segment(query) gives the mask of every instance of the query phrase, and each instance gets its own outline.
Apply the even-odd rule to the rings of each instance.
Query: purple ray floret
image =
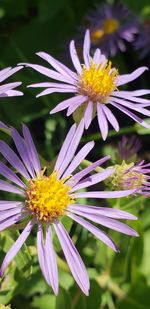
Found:
[[[1,84],[0,87],[0,97],[10,97],[17,96],[21,96],[24,94],[20,91],[14,89],[23,83],[21,82],[12,82],[14,83]],[[24,67],[22,66],[17,66],[19,67],[12,68],[10,67],[0,70],[0,83],[1,83],[9,77],[14,74],[18,71],[22,69]]]

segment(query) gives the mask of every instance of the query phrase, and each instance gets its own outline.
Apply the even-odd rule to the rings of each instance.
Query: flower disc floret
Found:
[[[47,221],[45,222],[50,221],[52,222],[59,217],[64,215],[65,210],[69,204],[74,202],[73,198],[69,196],[69,192],[70,188],[69,186],[65,185],[66,178],[59,180],[57,177],[57,172],[53,172],[49,177],[44,176],[44,175],[37,178],[33,179],[29,182],[29,187],[26,192],[27,199],[26,200],[26,204],[28,208],[37,218],[38,220]]]
[[[90,61],[90,66],[91,67],[87,68],[86,65],[83,65],[82,73],[79,80],[79,86],[78,84],[79,92],[83,95],[88,96],[92,101],[96,102],[100,100],[103,103],[107,103],[107,99],[112,92],[116,89],[116,80],[118,76],[118,72],[114,67],[112,70],[112,65],[111,61],[106,60],[104,64],[100,63],[98,66],[94,63],[92,59]]]

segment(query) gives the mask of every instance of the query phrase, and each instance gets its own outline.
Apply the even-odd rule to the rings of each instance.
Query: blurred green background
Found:
[[[140,219],[132,225],[140,234],[139,239],[131,239],[126,236],[110,231],[120,248],[121,254],[115,254],[80,227],[65,221],[66,226],[87,266],[91,282],[91,292],[88,298],[83,295],[74,282],[67,268],[61,251],[55,239],[55,246],[60,258],[59,267],[60,292],[57,297],[53,296],[52,292],[44,281],[38,266],[37,253],[35,248],[36,242],[35,233],[30,237],[27,243],[20,252],[1,283],[0,296],[0,304],[11,304],[13,309],[81,309],[150,309],[150,200],[139,196],[135,198],[123,199],[119,202],[108,200],[108,205],[120,207],[137,215]],[[18,63],[25,62],[40,63],[40,59],[34,54],[39,51],[46,51],[65,63],[68,56],[68,48],[69,40],[76,37],[80,25],[84,23],[84,16],[93,8],[95,3],[100,4],[104,1],[84,0],[0,0],[0,67],[14,66]],[[66,122],[65,113],[61,113],[50,116],[48,111],[65,96],[55,94],[35,99],[36,90],[31,90],[25,87],[31,83],[49,80],[29,69],[23,69],[8,81],[21,80],[24,84],[20,87],[25,96],[18,98],[1,99],[0,106],[0,120],[21,130],[21,123],[26,123],[30,128],[37,148],[41,156],[48,161],[54,159],[59,150],[68,129],[73,122],[70,116]],[[90,159],[94,160],[105,154],[114,154],[114,149],[122,134],[128,131],[123,129],[118,135],[111,131],[105,144],[101,142],[98,126],[94,123],[85,135],[83,140],[90,140],[94,136],[96,140],[96,147]],[[141,65],[148,65],[143,61],[139,61],[133,50],[129,45],[127,52],[122,56],[120,52],[113,61],[123,73],[131,71]],[[130,132],[139,133],[143,146],[139,157],[150,160],[149,136],[148,131],[133,125],[133,121],[127,120],[125,116],[119,114],[122,127],[132,125]],[[150,7],[149,0],[127,0],[123,2],[142,19],[150,15]],[[2,260],[4,254],[17,237],[18,231],[0,233],[0,259]],[[149,87],[147,75],[137,83],[139,88],[145,88]],[[1,133],[1,137],[10,141],[8,137]],[[133,84],[134,89],[138,88]]]

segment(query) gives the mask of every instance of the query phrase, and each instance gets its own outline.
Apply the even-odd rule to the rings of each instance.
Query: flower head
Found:
[[[89,191],[81,192],[80,189],[85,189],[108,178],[114,172],[112,168],[104,170],[99,173],[95,172],[95,168],[110,158],[106,156],[80,171],[76,170],[95,144],[91,141],[85,145],[76,153],[84,128],[84,121],[82,120],[78,127],[74,124],[69,131],[58,156],[56,162],[53,172],[48,176],[46,172],[46,167],[42,170],[36,150],[29,131],[27,127],[23,125],[23,137],[13,128],[11,132],[18,154],[15,153],[4,141],[0,141],[0,152],[10,164],[20,175],[20,176],[13,172],[11,168],[7,167],[4,163],[0,162],[0,174],[9,181],[0,179],[0,190],[5,191],[19,195],[19,200],[13,201],[0,201],[0,231],[4,230],[19,221],[26,218],[28,222],[22,233],[6,255],[0,269],[1,276],[3,276],[6,268],[13,259],[31,232],[34,225],[37,225],[37,246],[39,263],[44,277],[46,281],[52,288],[57,295],[58,291],[58,272],[55,253],[52,242],[52,232],[51,227],[53,226],[61,245],[72,275],[84,293],[88,296],[89,284],[89,279],[85,267],[81,258],[70,237],[61,221],[61,216],[67,216],[84,227],[99,239],[114,250],[118,251],[117,247],[108,235],[88,221],[89,220],[122,233],[133,236],[137,236],[137,233],[131,228],[117,219],[127,219],[134,220],[136,217],[126,212],[115,209],[80,204],[78,199],[83,197],[88,198],[115,198],[125,196],[135,192],[135,189],[120,191]]]
[[[126,49],[126,42],[133,42],[135,35],[138,31],[138,28],[136,19],[133,15],[123,3],[119,2],[111,5],[110,4],[106,4],[98,6],[92,11],[91,10],[85,18],[86,23],[90,29],[91,37],[91,41],[92,47],[100,47],[102,52],[103,53],[108,56],[114,56],[119,49],[123,53]]]
[[[142,59],[149,56],[150,52],[150,19],[148,19],[142,24],[141,24],[138,35],[134,43],[135,49],[135,50],[139,51],[139,59]]]
[[[87,29],[85,36],[83,47],[84,65],[81,65],[75,48],[74,41],[71,41],[70,46],[70,52],[73,64],[77,72],[75,73],[61,63],[56,60],[51,56],[43,52],[39,52],[38,55],[54,67],[56,71],[44,67],[40,65],[32,64],[26,64],[26,65],[43,74],[60,82],[47,82],[30,85],[29,87],[42,87],[46,89],[40,93],[37,97],[57,92],[60,93],[73,93],[74,96],[58,104],[50,113],[55,113],[63,110],[67,108],[67,117],[80,109],[79,108],[83,107],[82,113],[86,130],[91,123],[94,116],[97,112],[98,121],[102,137],[105,141],[108,133],[108,123],[110,123],[117,132],[119,129],[119,125],[116,118],[108,106],[109,105],[118,109],[134,120],[138,123],[147,128],[150,128],[150,126],[132,111],[134,111],[144,115],[150,116],[150,111],[145,108],[145,107],[150,105],[150,101],[140,97],[143,95],[149,94],[150,90],[145,90],[125,91],[119,90],[119,86],[126,84],[134,80],[142,74],[147,68],[142,66],[130,74],[120,75],[117,69],[112,67],[111,63],[97,48],[92,59],[90,56],[90,37],[89,32]]]
[[[150,163],[144,165],[144,161],[139,162],[141,163],[136,164],[132,163],[128,163],[128,164],[123,160],[121,164],[117,164],[112,167],[115,169],[115,172],[109,177],[108,182],[114,190],[125,190],[129,189],[140,188],[141,189],[136,192],[139,194],[149,195],[149,191],[150,185],[149,181],[150,177],[149,175],[150,171]]]
[[[5,97],[20,96],[24,94],[21,91],[15,90],[14,89],[23,83],[21,82],[15,82],[11,83],[8,83],[0,86],[0,97]],[[13,68],[10,67],[0,70],[0,83],[2,82],[10,76],[14,74],[18,71],[24,67],[21,66],[17,66],[19,67]]]

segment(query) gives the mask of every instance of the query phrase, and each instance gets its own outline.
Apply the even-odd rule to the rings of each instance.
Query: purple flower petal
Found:
[[[116,191],[99,191],[85,192],[81,192],[75,193],[75,198],[81,198],[85,197],[92,198],[116,198],[123,197],[127,196],[131,194],[133,194],[137,191],[134,189],[130,190]]]
[[[12,166],[22,175],[27,179],[30,179],[30,177],[26,169],[23,164],[19,158],[15,153],[4,141],[0,140],[0,151],[1,153]]]
[[[61,111],[75,104],[81,103],[78,105],[80,105],[86,101],[86,97],[85,97],[82,95],[77,95],[77,96],[69,98],[70,99],[65,100],[58,104],[55,108],[50,111],[50,114],[57,113],[55,112]]]
[[[19,67],[11,68],[7,68],[1,71],[0,78],[0,82],[4,81],[6,79],[15,73],[23,68],[23,66],[17,66]]]
[[[16,223],[27,216],[27,214],[23,213],[19,214],[21,213],[14,215],[9,218],[6,219],[1,222],[0,223],[0,232],[15,224]]]
[[[75,158],[74,158],[69,166],[65,172],[63,176],[64,178],[72,174],[72,173],[80,164],[85,158],[94,146],[94,142],[88,142],[87,144],[83,146],[81,150],[76,154]]]
[[[100,182],[104,180],[114,173],[115,170],[113,169],[106,169],[105,171],[92,175],[85,179],[80,182],[78,182],[78,184],[74,186],[73,187],[70,191],[70,192],[74,192],[80,189],[86,188]]]
[[[73,87],[71,88],[57,88],[59,87],[55,88],[49,88],[43,91],[36,96],[37,98],[39,97],[53,93],[67,93],[65,92],[71,93],[75,93],[76,91],[76,87],[71,86]]]
[[[0,174],[6,178],[13,182],[19,186],[23,188],[26,188],[25,184],[20,179],[15,173],[2,162],[0,162]]]
[[[24,191],[17,187],[11,184],[6,181],[0,179],[0,190],[8,192],[15,193],[20,195],[24,195]]]
[[[145,70],[149,70],[148,69],[147,67],[141,67],[137,69],[136,70],[129,74],[120,75],[117,80],[117,86],[123,85],[132,81],[139,77],[139,76],[145,72]]]
[[[73,138],[72,139],[72,140],[67,151],[66,156],[63,162],[63,163],[59,169],[58,173],[59,179],[71,161],[73,157],[80,142],[84,129],[84,120],[81,120],[81,121],[77,128]]]
[[[85,125],[85,129],[88,129],[92,121],[93,111],[93,103],[90,101],[89,100],[87,107],[85,111],[84,118]]]
[[[21,206],[22,202],[18,201],[20,202],[16,201],[12,201],[0,200],[0,212],[3,211],[15,208]]]
[[[110,237],[105,233],[87,221],[74,214],[67,213],[67,217],[68,216],[75,221],[80,224],[85,228],[90,231],[93,235],[101,241],[114,250],[114,251],[119,252],[118,248]]]
[[[89,294],[89,280],[88,275],[86,271],[86,269],[80,256],[71,239],[65,229],[60,222],[58,222],[54,224],[54,226],[56,233],[61,245],[66,259],[72,274],[75,280],[83,292],[87,295]]]
[[[4,259],[0,269],[0,276],[2,277],[5,271],[5,270],[14,258],[21,248],[24,243],[31,232],[33,225],[33,221],[30,221],[25,228],[18,238],[14,244],[7,253]]]
[[[118,132],[119,130],[119,125],[117,120],[113,114],[110,110],[106,105],[102,105],[103,112],[104,112],[106,117],[114,129]]]
[[[75,212],[77,213],[75,214],[85,217],[87,219],[104,226],[122,233],[128,235],[137,237],[138,235],[139,237],[138,233],[127,225],[114,219],[108,218],[101,215],[97,215],[86,213],[84,211],[84,213],[80,210]]]
[[[83,51],[83,56],[84,62],[88,70],[90,67],[90,53],[89,55],[90,49],[90,34],[89,30],[86,30],[85,37],[84,36]]]
[[[102,136],[103,140],[106,140],[108,132],[108,123],[105,115],[102,108],[100,103],[97,103],[97,110],[98,120],[99,126]]]
[[[58,156],[57,159],[54,169],[55,170],[59,170],[60,166],[62,165],[69,147],[72,140],[76,131],[76,124],[73,124],[68,133],[62,146]]]
[[[16,129],[13,129],[12,132],[12,137],[14,141],[16,147],[19,153],[22,160],[28,171],[32,177],[33,179],[35,176],[35,175],[33,167],[31,163],[29,155],[27,150],[27,146],[26,146],[24,141],[19,134]]]
[[[86,205],[77,204],[73,204],[68,206],[69,211],[77,213],[75,212],[78,211],[82,211],[82,213],[87,213],[95,215],[101,215],[107,217],[113,218],[115,219],[132,220],[137,220],[137,217],[129,213],[118,209],[112,208],[94,206]]]
[[[75,44],[73,40],[70,42],[70,54],[72,62],[75,68],[80,75],[82,71],[82,69],[77,53],[75,46]]]
[[[73,185],[77,184],[80,180],[91,172],[97,167],[101,165],[106,161],[110,159],[110,156],[105,156],[105,157],[101,159],[96,161],[97,162],[91,163],[92,164],[81,171],[77,173],[72,177],[73,183]]]
[[[36,173],[40,174],[41,170],[41,167],[38,155],[30,133],[28,128],[26,127],[28,126],[23,125],[23,134],[27,148],[28,154],[31,160],[31,161]]]

